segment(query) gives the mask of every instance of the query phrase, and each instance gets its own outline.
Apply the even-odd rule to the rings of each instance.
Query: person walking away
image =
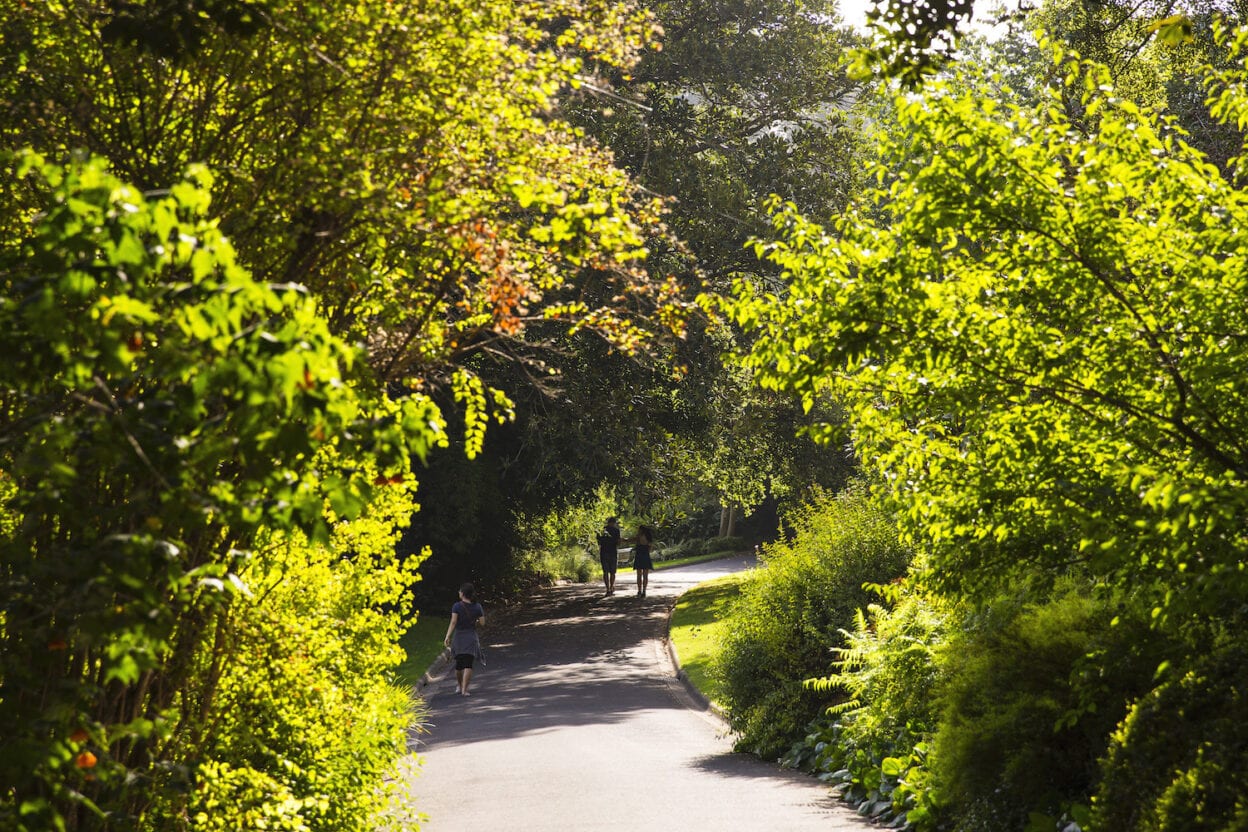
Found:
[[[633,565],[637,578],[637,597],[645,598],[648,585],[648,578],[650,571],[654,568],[651,556],[651,546],[654,536],[654,532],[649,526],[639,525],[634,541],[633,558]]]
[[[606,597],[613,595],[618,564],[618,549],[621,537],[617,517],[609,517],[606,522],[604,529],[597,536]]]
[[[475,661],[482,657],[482,652],[477,628],[485,623],[483,606],[475,601],[475,589],[472,583],[464,583],[459,590],[459,601],[453,604],[451,611],[451,619],[444,641],[446,647],[450,649],[455,659],[457,686],[457,694],[468,696]]]

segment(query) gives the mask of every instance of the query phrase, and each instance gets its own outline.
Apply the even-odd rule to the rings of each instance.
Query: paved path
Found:
[[[600,585],[573,585],[544,590],[525,607],[494,623],[484,633],[487,666],[475,674],[470,698],[455,695],[453,671],[444,673],[423,690],[430,711],[428,731],[418,738],[415,750],[424,762],[411,784],[417,810],[427,816],[422,831],[507,830],[514,832],[595,832],[614,829],[635,832],[778,830],[789,832],[862,832],[873,827],[830,797],[817,780],[733,751],[723,722],[694,700],[677,678],[665,642],[668,613],[677,596],[694,584],[748,566],[748,559],[730,559],[652,573],[648,598],[636,598],[631,573],[622,573],[616,596],[604,599]]]

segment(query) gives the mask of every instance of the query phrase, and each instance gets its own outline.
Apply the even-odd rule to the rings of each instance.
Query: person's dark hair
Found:
[[[646,525],[639,525],[639,533],[644,535],[648,540],[653,540],[654,534],[654,530],[650,527]]]
[[[607,519],[606,524],[610,525],[618,523],[618,518],[613,516]]]
[[[469,601],[474,601],[475,589],[474,585],[470,582],[465,582],[460,588],[459,592]]]

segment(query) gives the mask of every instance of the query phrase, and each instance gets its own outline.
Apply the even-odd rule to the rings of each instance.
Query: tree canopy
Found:
[[[1244,193],[1187,144],[1170,120],[1117,95],[1105,69],[1066,54],[1058,63],[1065,87],[1082,103],[1077,121],[1063,107],[1060,89],[1028,108],[997,100],[983,85],[961,95],[934,84],[923,97],[898,101],[901,127],[877,170],[879,185],[830,232],[777,204],[775,240],[758,243],[759,252],[785,268],[787,291],[765,294],[744,283],[729,308],[732,318],[760,337],[747,362],[767,385],[797,393],[812,405],[829,392],[845,399],[860,456],[883,475],[905,512],[907,530],[935,552],[934,579],[951,587],[999,586],[1020,571],[1053,575],[1075,567],[1107,579],[1156,587],[1156,601],[1188,612],[1227,612],[1243,590],[1243,392],[1235,382],[1243,370]],[[1243,107],[1242,68],[1211,76],[1217,116],[1234,120]]]
[[[817,217],[832,216],[846,203],[861,172],[858,124],[852,106],[858,85],[846,75],[845,52],[857,39],[840,25],[832,2],[679,2],[649,4],[662,29],[661,50],[647,52],[627,74],[601,66],[565,111],[612,151],[618,163],[649,191],[668,199],[667,224],[682,244],[678,247],[652,247],[649,268],[674,274],[691,287],[720,290],[739,274],[774,281],[776,270],[744,247],[749,238],[766,230],[765,199],[777,192]],[[634,372],[627,375],[632,407],[646,411],[630,464],[640,481],[717,493],[724,506],[752,509],[768,496],[843,476],[845,466],[836,457],[796,437],[803,418],[786,399],[756,388],[746,372],[722,367],[720,357],[737,335],[718,321],[692,326],[676,357],[687,372],[675,381]]]
[[[673,287],[654,281],[638,265],[648,235],[660,232],[658,207],[575,130],[550,114],[558,97],[575,84],[583,60],[627,67],[652,31],[646,15],[625,4],[572,0],[556,3],[359,3],[347,8],[273,1],[262,4],[207,4],[193,35],[168,36],[181,46],[169,55],[129,36],[124,14],[98,18],[91,3],[44,4],[5,18],[4,142],[56,156],[78,147],[109,159],[118,175],[144,189],[163,187],[193,161],[217,172],[216,198],[222,226],[260,280],[306,284],[320,298],[337,333],[369,342],[371,359],[382,379],[425,389],[440,383],[465,398],[467,388],[449,383],[450,367],[465,371],[474,355],[496,355],[540,365],[540,345],[523,336],[529,323],[550,320],[599,333],[623,349],[636,349],[657,331],[681,325]],[[143,15],[143,26],[181,27],[183,18],[159,3],[125,13]]]
[[[22,828],[371,828],[412,708],[408,695],[387,681],[418,557],[402,565],[396,537],[415,509],[416,465],[452,437],[468,455],[480,453],[488,420],[509,415],[512,402],[482,379],[491,361],[540,379],[544,352],[563,338],[591,337],[622,351],[640,351],[684,325],[679,288],[639,267],[648,237],[664,234],[658,206],[554,110],[587,59],[627,68],[653,31],[647,15],[625,2],[359,2],[344,6],[264,0],[8,3],[0,16],[0,170],[0,313],[9,360],[0,373],[0,571],[6,590],[1,618],[2,822]]]
[[[1229,156],[1209,158],[1182,127],[1200,124],[1195,109],[1176,114],[1131,99],[1106,65],[1050,45],[1046,79],[1021,95],[972,65],[893,97],[873,186],[833,224],[817,223],[776,200],[773,231],[755,249],[784,270],[774,292],[741,280],[724,308],[756,341],[743,358],[765,386],[800,396],[811,409],[832,397],[847,409],[850,441],[916,557],[909,580],[879,590],[884,600],[841,656],[843,673],[824,684],[879,685],[872,698],[836,708],[792,753],[825,755],[825,771],[870,811],[892,812],[923,829],[1230,830],[1242,825],[1246,780],[1237,773],[1244,752],[1243,643],[1246,580],[1244,403],[1246,252],[1242,141]],[[1223,152],[1245,123],[1248,33],[1214,19],[1210,61],[1194,73]],[[915,610],[931,611],[935,620],[894,644],[873,635],[914,619]],[[1155,28],[1188,51],[1181,20]],[[922,704],[899,725],[890,705]],[[828,423],[823,435],[840,440],[847,433]]]

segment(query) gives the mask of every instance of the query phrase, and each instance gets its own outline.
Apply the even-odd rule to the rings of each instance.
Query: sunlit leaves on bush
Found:
[[[252,604],[260,616],[280,615],[268,554],[252,555],[262,530],[268,546],[283,546],[282,534],[309,541],[293,552],[317,552],[330,565],[350,551],[326,555],[331,528],[397,496],[383,523],[391,530],[413,510],[404,476],[413,457],[446,440],[437,409],[420,396],[402,400],[367,396],[358,351],[332,334],[306,289],[260,284],[235,261],[232,247],[208,216],[210,175],[200,168],[164,193],[148,197],[113,177],[101,160],[79,160],[63,167],[25,153],[6,169],[46,206],[26,234],[0,248],[0,328],[7,358],[0,370],[4,518],[0,563],[4,582],[0,772],[11,789],[0,801],[0,815],[15,822],[29,796],[46,796],[20,823],[49,829],[82,807],[125,814],[148,800],[167,801],[173,814],[199,760],[226,675],[244,670],[235,653]],[[394,564],[393,540],[376,538],[355,553],[392,583],[357,592],[351,604],[324,588],[326,604],[340,603],[343,617],[400,599],[413,578]],[[399,704],[389,754],[370,758],[371,772],[397,754],[406,706]],[[47,737],[80,736],[82,731],[108,740],[86,750]],[[299,640],[306,650],[343,628],[325,621],[315,637]],[[246,688],[253,704],[271,702],[265,688],[253,679]],[[386,635],[382,622],[370,620],[365,642]],[[322,578],[327,588],[342,580],[345,562]],[[154,784],[150,793],[128,785],[135,777]],[[334,753],[342,752],[327,725],[324,735]],[[377,680],[384,671],[371,667],[359,678]]]

